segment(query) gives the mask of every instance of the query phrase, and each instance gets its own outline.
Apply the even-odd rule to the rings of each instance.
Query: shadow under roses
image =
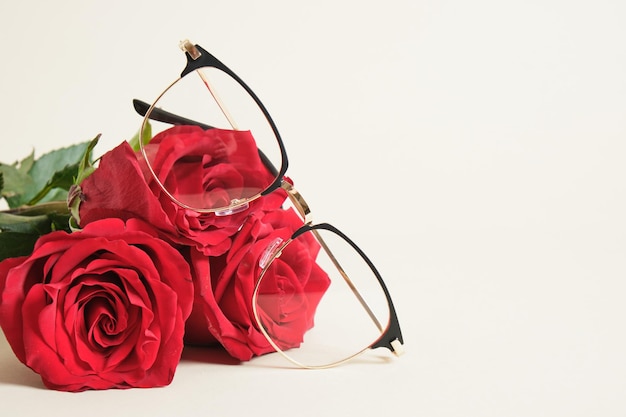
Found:
[[[217,345],[210,347],[206,347],[190,346],[188,345],[184,347],[180,362],[193,362],[209,364],[228,365],[239,365],[243,362],[233,357],[222,347]]]

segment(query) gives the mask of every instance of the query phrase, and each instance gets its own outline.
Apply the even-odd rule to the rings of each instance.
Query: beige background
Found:
[[[39,153],[104,134],[97,152],[104,152],[135,133],[140,121],[131,108],[132,97],[151,99],[181,72],[185,62],[176,44],[186,36],[216,54],[250,84],[268,107],[283,135],[290,158],[289,174],[312,207],[316,221],[330,221],[355,239],[375,261],[393,294],[406,340],[407,355],[384,366],[358,363],[314,373],[263,367],[254,362],[240,367],[188,352],[172,385],[164,389],[94,392],[71,395],[44,390],[36,376],[16,360],[2,337],[0,344],[0,408],[2,415],[90,416],[129,415],[239,415],[310,416],[335,415],[466,416],[623,416],[626,411],[626,338],[624,334],[626,282],[626,183],[626,3],[620,0],[564,1],[413,0],[292,2],[288,1],[70,1],[1,2],[0,7],[0,112],[2,123],[0,161],[11,162],[35,150]]]

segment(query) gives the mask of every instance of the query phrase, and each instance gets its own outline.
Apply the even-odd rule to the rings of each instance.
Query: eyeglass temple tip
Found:
[[[405,352],[404,346],[400,340],[398,339],[394,339],[391,343],[392,351],[397,357],[402,356]]]

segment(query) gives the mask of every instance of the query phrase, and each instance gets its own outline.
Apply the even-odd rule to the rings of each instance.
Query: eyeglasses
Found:
[[[135,99],[134,108],[144,117],[139,136],[141,152],[156,183],[169,198],[181,207],[201,213],[211,213],[216,216],[227,216],[247,210],[252,202],[279,189],[286,191],[290,201],[302,219],[303,225],[290,236],[270,240],[258,256],[258,279],[251,300],[257,326],[272,347],[296,365],[307,368],[321,368],[333,366],[346,361],[369,349],[384,347],[399,356],[403,351],[403,339],[394,307],[388,290],[375,266],[360,248],[344,234],[330,224],[312,224],[310,209],[301,195],[285,177],[288,164],[287,153],[275,123],[258,97],[232,70],[198,45],[183,40],[180,45],[187,58],[187,65],[179,77],[150,105]],[[185,132],[184,140],[170,140],[176,132]],[[208,120],[210,124],[195,121]]]

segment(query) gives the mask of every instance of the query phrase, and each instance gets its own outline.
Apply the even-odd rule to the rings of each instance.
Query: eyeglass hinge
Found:
[[[312,217],[310,209],[308,205],[302,196],[293,186],[290,182],[283,180],[280,186],[287,192],[290,199],[296,208],[303,219],[304,223],[308,224],[312,223]]]

